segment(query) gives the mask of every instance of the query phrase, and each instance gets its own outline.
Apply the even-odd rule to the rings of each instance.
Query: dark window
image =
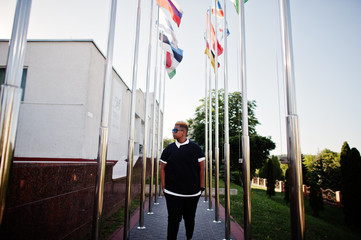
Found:
[[[21,101],[24,101],[25,88],[27,73],[27,68],[24,68],[23,71],[21,84],[21,88],[23,89]],[[0,68],[0,85],[4,84],[5,78],[5,76],[6,68]]]

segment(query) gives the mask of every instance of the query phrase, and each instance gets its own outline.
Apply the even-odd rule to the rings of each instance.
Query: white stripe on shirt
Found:
[[[199,191],[199,192],[195,194],[189,195],[180,194],[172,192],[166,189],[164,189],[164,192],[171,195],[182,197],[192,197],[201,195],[201,191]]]

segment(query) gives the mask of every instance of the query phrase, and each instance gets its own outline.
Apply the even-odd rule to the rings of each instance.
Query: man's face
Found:
[[[178,139],[183,136],[185,130],[184,129],[179,126],[181,125],[175,125],[173,131],[172,129],[173,137],[174,139]]]

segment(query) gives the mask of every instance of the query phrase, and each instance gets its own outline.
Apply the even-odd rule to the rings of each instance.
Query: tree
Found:
[[[301,155],[302,161],[302,176],[303,184],[305,185],[309,185],[309,180],[311,177],[310,175],[311,173],[308,169],[305,162],[305,158],[304,155]]]
[[[312,170],[312,172],[317,171],[318,177],[318,183],[321,188],[326,189],[331,189],[335,191],[340,189],[341,187],[340,183],[341,183],[340,159],[340,154],[339,154],[328,149],[326,149],[317,155],[314,161],[314,166]]]
[[[239,164],[239,159],[242,154],[241,146],[242,126],[242,97],[240,92],[229,93],[229,112],[228,110],[229,118],[229,140],[231,152],[230,153],[230,166],[233,171],[241,171],[241,164]],[[250,166],[251,170],[251,175],[254,175],[255,169],[261,168],[264,164],[269,155],[270,151],[275,148],[275,143],[268,137],[264,137],[257,134],[256,127],[259,123],[258,119],[255,116],[255,111],[256,105],[255,101],[248,101],[248,119],[250,142],[250,154],[251,162]],[[190,131],[190,137],[200,145],[204,146],[205,142],[205,99],[201,99],[201,105],[196,108],[195,117],[188,120]],[[220,150],[219,155],[222,160],[224,154],[223,150],[224,142],[224,90],[222,89],[218,91],[219,105],[219,137],[219,142]],[[215,118],[214,116],[215,112],[215,91],[213,90],[211,95],[212,99],[212,120],[213,138],[214,140]],[[215,143],[213,140],[213,150]],[[209,109],[208,102],[207,104],[207,109]]]
[[[317,217],[319,216],[319,212],[324,209],[323,202],[322,193],[321,189],[318,184],[314,181],[311,181],[309,200],[309,203],[311,207],[313,210],[313,215]]]
[[[291,202],[290,201],[290,197],[289,194],[290,196],[289,185],[289,169],[288,167],[285,173],[285,193],[284,198],[287,203]]]
[[[270,197],[275,195],[275,185],[276,181],[274,171],[274,165],[272,160],[270,158],[267,163],[267,172],[266,176],[267,180],[267,195]]]
[[[289,168],[288,164],[283,164],[281,168],[282,169],[286,169],[285,171],[284,184],[285,194],[284,198],[287,203],[289,203],[290,199],[290,187],[289,172]],[[303,155],[301,155],[302,163],[301,162],[302,170],[302,176],[303,184],[308,185],[308,178],[309,172],[304,161],[305,161],[305,159]]]
[[[360,175],[361,169],[361,159],[359,151],[355,148],[350,149],[350,148],[347,142],[344,143],[341,150],[341,158],[340,162],[341,164],[342,186],[342,202],[344,206],[343,211],[344,209],[345,222],[358,228],[361,224],[360,218],[361,212],[361,207],[360,203],[361,201],[361,197],[359,189],[361,188],[361,179]]]
[[[275,179],[278,180],[284,180],[284,177],[283,172],[281,168],[280,162],[277,156],[273,156],[268,160],[272,162],[273,170]],[[260,169],[259,173],[259,177],[263,178],[267,178],[268,164],[269,166],[268,162]]]
[[[163,139],[163,144],[164,148],[170,144],[170,143],[174,142],[174,139],[166,138]]]
[[[313,163],[315,159],[315,156],[313,155],[305,155],[304,159],[304,163],[305,165],[309,171],[312,171]]]
[[[310,192],[309,201],[310,205],[313,210],[313,215],[315,216],[319,216],[319,212],[324,209],[323,202],[322,194],[320,186],[322,182],[321,177],[322,179],[323,167],[323,160],[321,156],[319,155],[314,162],[313,167],[313,171],[311,172],[310,183]]]
[[[255,170],[260,168],[264,165],[266,161],[269,156],[271,150],[275,149],[275,144],[270,138],[257,135],[253,135],[255,136],[250,136],[250,167],[251,175],[254,176]]]

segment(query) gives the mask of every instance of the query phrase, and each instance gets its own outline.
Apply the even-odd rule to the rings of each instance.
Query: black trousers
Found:
[[[180,197],[168,194],[165,193],[167,207],[168,213],[168,219],[167,240],[176,240],[178,235],[179,225],[183,216],[186,231],[186,235],[187,239],[191,239],[193,235],[195,222],[195,217],[197,205],[199,200],[200,196],[190,197]]]

